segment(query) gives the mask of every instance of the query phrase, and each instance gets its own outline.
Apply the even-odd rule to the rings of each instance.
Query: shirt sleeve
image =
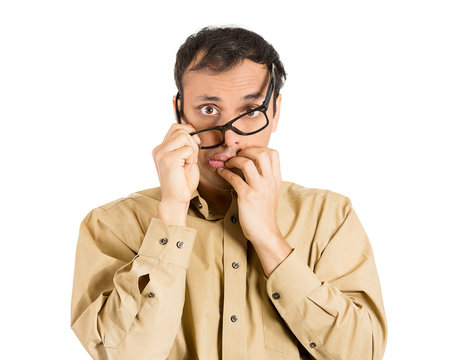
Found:
[[[373,360],[382,359],[386,342],[387,328],[379,280],[369,240],[354,210],[350,208],[340,226],[322,252],[313,269],[310,268],[296,249],[273,271],[267,280],[267,294],[289,328],[314,359],[321,360],[333,359],[356,360]]]
[[[97,208],[88,214],[81,223],[76,255],[71,310],[71,327],[90,355],[95,359],[164,359],[170,351],[180,324],[185,297],[185,288],[186,274],[197,230],[188,227],[177,225],[168,225],[160,219],[152,218],[138,251],[131,249],[117,234],[107,211]]]

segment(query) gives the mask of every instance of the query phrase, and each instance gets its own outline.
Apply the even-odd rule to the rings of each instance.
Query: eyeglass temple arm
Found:
[[[272,65],[270,76],[270,85],[266,94],[265,99],[263,105],[265,105],[267,110],[274,88],[275,88],[275,66],[273,62]]]

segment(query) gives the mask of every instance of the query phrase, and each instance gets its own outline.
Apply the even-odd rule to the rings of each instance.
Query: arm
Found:
[[[186,273],[196,233],[194,229],[179,225],[170,225],[158,218],[152,218],[137,253],[130,248],[117,234],[113,220],[107,211],[98,208],[89,213],[81,224],[76,256],[71,311],[71,327],[83,345],[94,359],[164,359],[170,351],[180,323],[185,297],[185,289]],[[184,244],[181,248],[175,245],[181,240]]]
[[[321,360],[334,359],[355,360],[374,360],[382,358],[386,341],[387,327],[379,281],[370,244],[363,228],[353,209],[350,207],[343,222],[321,253],[312,270],[296,249],[272,272],[267,281],[267,292],[270,299],[290,329],[314,359]],[[280,297],[271,295],[278,293]]]
[[[277,212],[281,181],[279,158],[277,150],[260,147],[247,147],[225,163],[228,168],[237,168],[244,173],[245,179],[228,169],[216,169],[235,189],[238,195],[239,220],[245,237],[253,244],[262,264],[269,298],[283,319],[294,334],[315,359],[373,360],[382,359],[386,340],[386,323],[379,281],[369,241],[348,199],[344,196],[340,204],[335,201],[332,208],[325,202],[319,208],[308,205],[299,210],[300,224],[306,228],[315,224],[317,231],[308,254],[301,247],[291,251],[289,244],[282,236],[277,219]],[[308,266],[307,257],[316,261]],[[293,204],[297,203],[298,199],[294,199]]]

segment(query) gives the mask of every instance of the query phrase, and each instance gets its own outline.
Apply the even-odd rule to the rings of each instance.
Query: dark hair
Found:
[[[275,74],[276,78],[273,101],[274,116],[276,109],[276,100],[286,78],[286,73],[277,53],[271,44],[267,42],[259,35],[251,31],[238,27],[213,27],[209,26],[188,37],[178,50],[175,63],[174,74],[176,85],[181,97],[181,114],[183,107],[183,93],[182,78],[184,73],[192,62],[197,57],[198,62],[188,70],[199,70],[207,68],[215,72],[221,72],[226,71],[233,67],[245,59],[249,59],[257,63],[266,65],[270,71],[273,62],[276,68]]]

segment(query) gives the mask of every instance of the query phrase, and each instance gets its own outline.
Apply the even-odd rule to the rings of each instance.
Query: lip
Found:
[[[221,155],[216,155],[208,160],[211,160],[224,161],[224,162],[231,158],[235,156],[236,155],[229,155],[223,154]]]
[[[226,161],[235,156],[236,155],[232,155],[223,154],[219,155],[216,155],[209,159],[208,162],[209,166],[210,166],[213,168],[223,168]]]

